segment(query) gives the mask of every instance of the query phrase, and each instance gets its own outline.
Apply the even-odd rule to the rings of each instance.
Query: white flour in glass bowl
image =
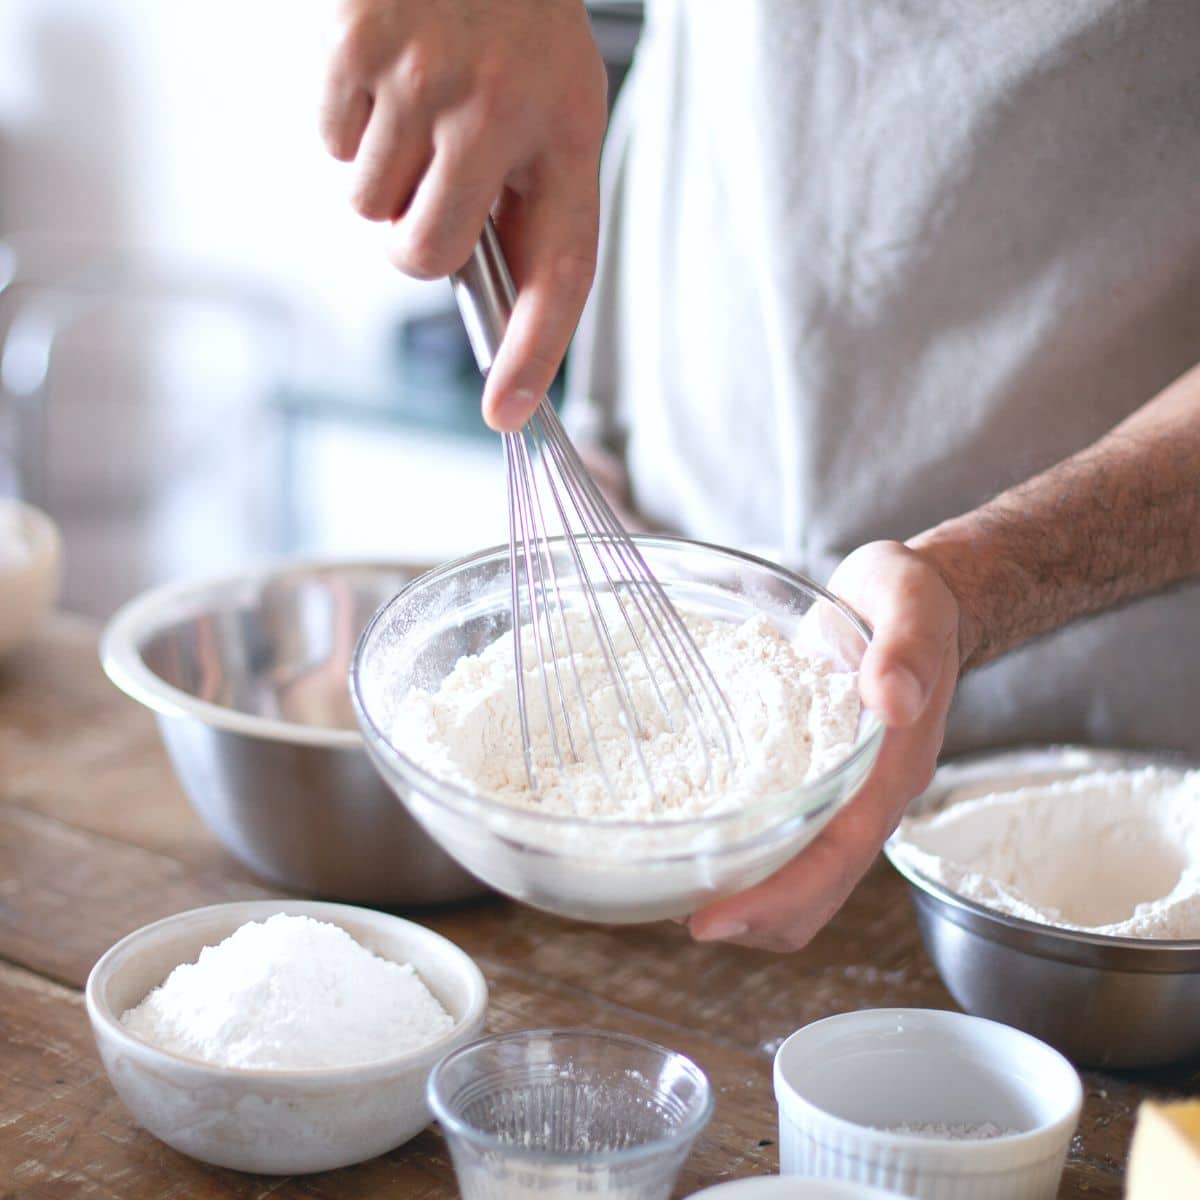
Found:
[[[904,819],[893,840],[892,853],[927,878],[965,898],[1010,915],[1044,924],[1109,936],[1178,940],[1200,938],[1200,772],[1147,766],[1139,769],[1098,771],[1045,784],[1031,784],[964,800],[931,815]]]
[[[707,720],[710,736],[701,739],[674,697],[667,721],[620,614],[604,615],[634,695],[632,704],[643,727],[636,744],[654,785],[648,788],[607,665],[601,667],[593,629],[573,638],[570,654],[559,638],[559,669],[580,757],[572,762],[558,717],[565,767],[555,762],[534,638],[523,632],[525,687],[536,787],[530,788],[524,762],[512,641],[494,595],[469,604],[453,586],[416,596],[366,636],[357,674],[358,702],[387,747],[381,755],[390,780],[410,812],[453,857],[495,889],[535,906],[577,919],[631,924],[687,914],[717,896],[743,890],[769,876],[800,852],[853,795],[875,762],[883,727],[859,702],[856,668],[867,641],[865,633],[826,602],[794,613],[765,587],[760,594],[702,582],[679,609],[733,710],[732,756]],[[605,768],[599,770],[582,715],[582,693]],[[444,655],[442,638],[465,647],[457,659]],[[577,632],[586,615],[569,604],[564,607]],[[547,665],[553,712],[559,712],[553,666]]]
[[[559,661],[545,666],[552,684],[553,737],[532,632],[523,631],[525,688],[537,791],[530,790],[523,753],[511,633],[502,635],[480,653],[463,657],[433,692],[412,688],[398,702],[390,732],[391,743],[440,779],[521,808],[550,814],[601,819],[671,821],[736,810],[761,797],[783,793],[826,771],[847,756],[857,736],[860,712],[856,673],[837,670],[788,639],[763,615],[736,624],[684,612],[687,627],[727,699],[736,727],[729,756],[724,753],[704,697],[696,701],[701,720],[692,720],[668,691],[666,706],[659,701],[646,659],[627,624],[611,613],[606,618],[616,655],[645,736],[632,739],[608,659],[585,611],[569,612],[554,641]],[[558,712],[557,677],[567,700],[572,734],[580,746],[578,761],[570,761],[566,732]],[[650,650],[650,661],[661,687],[668,676]],[[589,721],[602,770],[590,748]],[[653,793],[646,785],[643,763],[654,783]]]

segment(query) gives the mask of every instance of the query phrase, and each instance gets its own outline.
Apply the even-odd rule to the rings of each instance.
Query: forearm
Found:
[[[941,573],[961,605],[960,650],[963,670],[980,665],[1025,641],[1087,615],[1200,574],[1200,366],[1186,374],[1099,441],[1047,471],[1003,493],[981,507],[923,533],[908,543]]]

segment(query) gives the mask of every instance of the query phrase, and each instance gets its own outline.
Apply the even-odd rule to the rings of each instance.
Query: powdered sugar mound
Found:
[[[245,924],[218,945],[203,948],[196,963],[180,965],[136,1007],[121,1015],[122,1024],[131,1032],[168,1051],[218,1065],[244,1068],[305,1069],[358,1065],[386,1058],[435,1040],[455,1024],[410,965],[385,960],[365,949],[340,927],[301,916],[276,914],[264,922]]]
[[[638,639],[617,613],[606,612],[606,622],[643,736],[635,739],[603,646],[585,612],[570,611],[541,642],[550,683],[561,682],[580,755],[572,762],[555,690],[549,711],[556,713],[552,732],[533,632],[523,631],[525,691],[538,793],[530,791],[523,754],[511,633],[502,636],[478,654],[462,658],[434,692],[413,688],[400,699],[390,733],[393,744],[439,778],[519,806],[553,813],[617,819],[681,819],[734,809],[761,797],[782,793],[826,771],[844,758],[856,739],[860,713],[856,674],[834,670],[825,659],[803,652],[762,615],[739,624],[683,613],[687,627],[729,703],[737,725],[731,762],[703,713],[697,722],[668,688],[666,709],[654,689],[670,676],[642,629]],[[558,767],[555,739],[565,764]],[[647,788],[643,762],[654,783]]]
[[[1112,936],[1175,939],[1200,939],[1200,773],[1145,767],[1138,770],[1096,772],[1049,784],[1027,786],[962,801],[935,815],[902,821],[893,848],[915,870],[962,896],[1002,912],[1036,922]]]

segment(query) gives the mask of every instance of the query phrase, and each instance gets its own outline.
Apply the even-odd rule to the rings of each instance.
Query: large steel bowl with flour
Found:
[[[767,877],[799,852],[852,797],[874,764],[883,729],[871,713],[862,711],[855,736],[842,759],[800,786],[707,816],[656,820],[609,819],[533,811],[491,799],[431,771],[397,748],[391,736],[398,705],[412,687],[435,691],[463,656],[478,653],[512,628],[508,547],[496,547],[447,565],[418,578],[378,612],[360,637],[351,668],[351,693],[370,758],[412,814],[452,857],[489,885],[537,908],[584,920],[629,924],[685,915],[715,897],[744,889]],[[638,537],[639,549],[678,609],[713,619],[739,622],[764,613],[785,637],[803,636],[807,648],[843,671],[856,670],[870,639],[870,629],[842,603],[815,584],[776,565],[738,552],[668,537]],[[565,594],[565,605],[582,604],[580,597]]]
[[[909,884],[923,941],[948,990],[966,1011],[1020,1028],[1050,1043],[1081,1065],[1113,1069],[1156,1066],[1200,1055],[1200,940],[1163,940],[1110,936],[1034,922],[1001,912],[955,893],[917,868],[897,835],[884,847],[888,857]],[[1042,746],[968,756],[940,767],[929,789],[909,807],[909,816],[927,816],[980,796],[1018,786],[1066,780],[1092,772],[1152,766],[1195,766],[1170,755],[1069,746]],[[1128,869],[1117,857],[1105,864],[1114,874]],[[1096,846],[1080,845],[1075,854],[1096,855]]]

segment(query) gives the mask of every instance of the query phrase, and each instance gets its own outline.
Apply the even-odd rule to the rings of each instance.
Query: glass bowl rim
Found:
[[[438,1061],[430,1072],[426,1087],[426,1098],[434,1117],[447,1131],[487,1150],[500,1150],[513,1157],[555,1165],[572,1165],[581,1161],[601,1165],[627,1164],[688,1145],[706,1126],[715,1108],[715,1099],[711,1082],[706,1073],[692,1058],[679,1051],[633,1034],[583,1026],[563,1026],[525,1029],[481,1036],[450,1051]],[[608,1043],[618,1043],[654,1052],[666,1062],[673,1061],[682,1065],[687,1074],[700,1085],[702,1101],[673,1133],[629,1148],[586,1153],[548,1152],[522,1146],[506,1145],[496,1137],[467,1122],[453,1110],[437,1088],[446,1067],[484,1046],[544,1038],[552,1040],[573,1037]]]
[[[350,694],[369,754],[386,758],[409,785],[418,788],[429,801],[460,814],[465,807],[504,817],[525,819],[551,827],[644,833],[649,830],[693,831],[723,827],[779,807],[788,809],[788,815],[817,816],[834,798],[794,810],[792,806],[801,795],[817,791],[848,772],[864,757],[877,750],[885,729],[877,714],[864,706],[861,710],[866,731],[859,733],[848,755],[819,775],[787,791],[760,798],[747,805],[703,816],[664,820],[592,817],[540,812],[516,806],[439,778],[394,747],[367,711],[361,688],[362,665],[367,645],[381,621],[412,591],[493,558],[509,556],[508,546],[501,543],[442,564],[414,578],[374,613],[358,638],[350,663]],[[832,604],[869,646],[874,632],[868,622],[837,596],[804,575],[760,557],[736,549],[672,535],[633,535],[634,543],[667,549],[701,550],[738,563],[762,568],[785,582]],[[552,543],[563,542],[562,536],[547,539]],[[765,832],[756,829],[750,841]]]

